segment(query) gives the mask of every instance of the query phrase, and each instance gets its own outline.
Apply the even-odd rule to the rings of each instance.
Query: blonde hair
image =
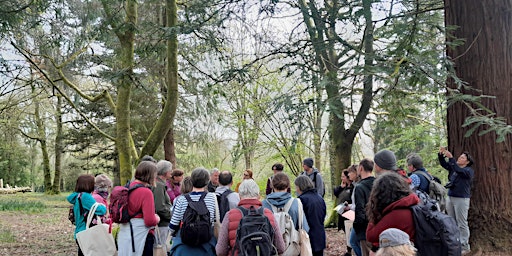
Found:
[[[407,244],[403,244],[403,245],[380,248],[376,253],[375,256],[416,256],[416,249],[411,245]]]

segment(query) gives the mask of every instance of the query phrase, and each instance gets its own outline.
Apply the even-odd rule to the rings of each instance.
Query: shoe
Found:
[[[466,249],[462,250],[461,256],[462,255],[466,255],[470,253],[471,251],[469,249]]]
[[[351,256],[353,255],[349,252],[347,252],[342,256]]]

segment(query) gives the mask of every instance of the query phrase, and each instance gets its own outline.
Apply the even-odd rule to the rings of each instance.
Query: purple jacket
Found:
[[[166,183],[167,188],[167,192],[170,198],[171,203],[173,203],[174,199],[180,195],[181,195],[180,189],[181,185],[182,184],[174,184],[174,188],[169,180],[167,180]]]

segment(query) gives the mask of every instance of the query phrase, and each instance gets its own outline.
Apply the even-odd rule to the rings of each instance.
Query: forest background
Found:
[[[187,173],[197,166],[233,171],[238,181],[244,169],[252,169],[259,184],[263,187],[274,163],[282,161],[288,174],[296,176],[302,171],[302,158],[312,157],[325,178],[329,190],[339,182],[341,170],[384,148],[394,150],[403,168],[407,153],[415,152],[422,156],[428,170],[445,181],[447,177],[436,162],[438,146],[447,146],[456,155],[468,149],[477,160],[470,216],[472,235],[472,242],[483,248],[508,249],[511,245],[511,140],[512,97],[511,14],[512,4],[508,1],[445,0],[279,1],[243,1],[211,0],[176,1],[88,0],[0,1],[0,48],[0,179],[11,186],[31,186],[34,190],[52,194],[73,190],[77,175],[84,173],[105,173],[114,178],[115,184],[123,184],[133,176],[134,167],[143,155],[152,155],[158,159],[168,159]]]

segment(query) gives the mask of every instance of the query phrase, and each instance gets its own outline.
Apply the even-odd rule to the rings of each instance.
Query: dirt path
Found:
[[[0,211],[0,255],[5,256],[11,256],[42,255],[63,256],[76,255],[76,245],[73,236],[74,227],[67,218],[68,208],[57,207],[40,213],[26,213],[10,211]],[[344,234],[333,229],[327,229],[328,248],[325,252],[325,256],[335,256],[342,255],[345,251]]]

